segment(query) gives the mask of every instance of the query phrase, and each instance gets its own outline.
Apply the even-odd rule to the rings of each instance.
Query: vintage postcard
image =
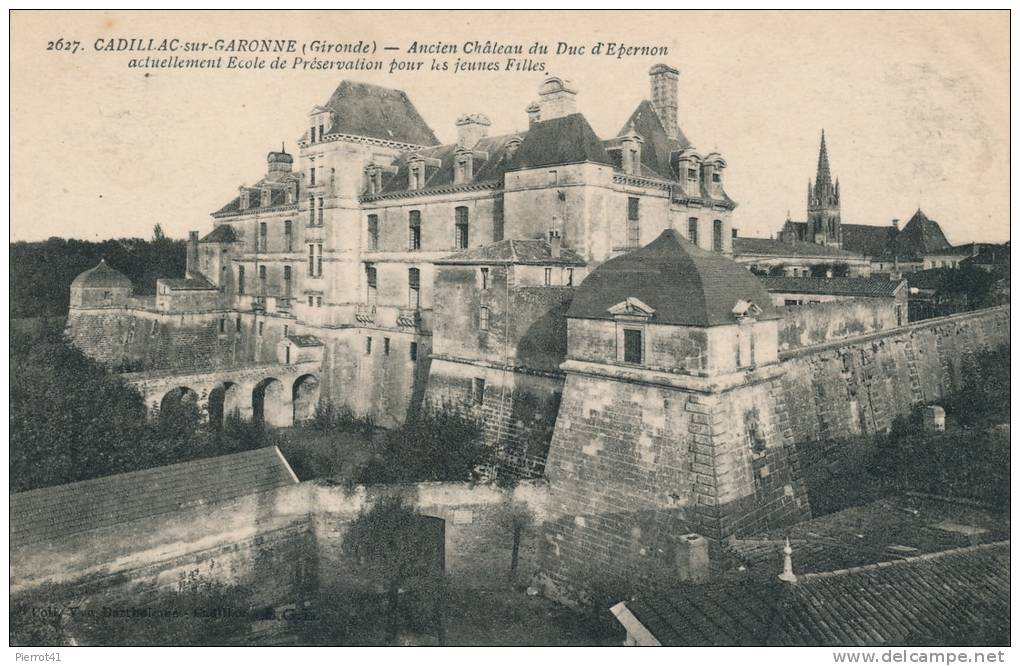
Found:
[[[72,661],[78,646],[632,646],[824,648],[782,651],[782,661],[1001,662],[1010,641],[1010,440],[1009,11],[14,11],[10,12],[10,643],[21,661]]]

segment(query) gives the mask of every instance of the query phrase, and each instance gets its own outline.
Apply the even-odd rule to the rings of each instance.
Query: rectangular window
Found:
[[[552,268],[546,267],[544,270],[544,284],[549,287],[551,284]]]
[[[485,380],[481,378],[474,378],[472,384],[472,401],[477,405],[482,405],[484,401],[485,385]]]
[[[409,288],[408,307],[412,309],[418,309],[420,304],[420,272],[418,268],[410,268],[408,272],[408,282]]]
[[[721,178],[719,173],[713,173],[712,176],[712,182],[717,183],[721,182]]]
[[[238,295],[245,295],[245,266],[238,266]]]
[[[384,345],[383,347],[384,355],[389,355],[390,351],[390,338],[386,337],[384,337]]]
[[[308,299],[308,306],[311,307],[314,305],[314,300],[313,296],[309,295],[307,301]]]
[[[378,215],[374,214],[368,215],[368,248],[370,251],[374,251],[378,249],[379,228],[378,221]]]
[[[283,297],[289,299],[292,294],[292,266],[286,265],[283,270]]]
[[[263,266],[259,266],[258,272],[259,276],[258,293],[260,296],[264,296],[266,294],[267,276],[267,269],[265,265],[261,265]]]
[[[310,127],[309,135],[309,139],[310,143],[314,143],[316,138],[316,130],[314,125]]]
[[[285,252],[293,252],[293,243],[292,220],[284,220],[284,234]]]
[[[226,331],[226,319],[225,317],[221,317],[219,321],[219,333],[223,335]]]
[[[688,240],[692,243],[696,245],[698,244],[698,219],[694,217],[689,218],[688,225]]]
[[[316,186],[316,169],[313,165],[310,168],[310,183],[309,181],[310,186]]]
[[[408,247],[410,251],[421,250],[421,216],[420,211],[415,210],[409,212],[409,240]]]
[[[695,168],[688,168],[687,173],[688,179],[692,180],[696,180],[697,178],[697,169]]]
[[[308,226],[315,226],[315,196],[309,196],[309,217]]]
[[[240,332],[242,327],[242,320],[240,316],[238,316],[235,321],[235,330],[236,332]]]
[[[503,240],[504,234],[504,224],[503,201],[501,197],[497,197],[493,202],[493,242],[495,242]]]
[[[365,351],[366,355],[371,355],[372,351],[372,338],[367,336],[366,340]]]
[[[469,212],[467,207],[462,206],[455,208],[455,249],[468,249],[469,216]]]
[[[324,222],[324,199],[320,197],[318,200],[318,226],[323,226]]]
[[[489,323],[489,308],[482,306],[479,311],[479,329],[483,331],[487,331]]]
[[[554,185],[558,184],[558,172],[555,170],[549,170],[547,173],[547,184]]]
[[[480,268],[480,275],[481,289],[485,290],[489,288],[489,268],[485,267]]]
[[[320,296],[316,296],[316,307],[321,309],[322,305],[322,297]]]
[[[418,343],[411,341],[409,351],[410,360],[414,361],[417,360],[418,354]]]
[[[321,142],[323,135],[324,137],[324,126],[325,125],[321,124],[318,127],[318,135]]]
[[[366,301],[369,305],[375,305],[377,300],[377,268],[373,265],[366,265],[366,284],[367,286]]]
[[[322,272],[322,244],[316,244],[316,277],[321,277],[323,273]]]
[[[315,259],[314,244],[308,244],[308,276],[314,277],[315,273]]]
[[[267,235],[267,223],[263,222],[259,222],[259,229],[258,244],[257,249],[259,252],[263,252],[267,251],[268,242]]]
[[[713,220],[713,250],[717,252],[723,252],[723,225],[721,220]]]
[[[567,268],[565,271],[565,278],[564,282],[566,286],[573,286],[574,268]]]
[[[258,324],[258,336],[262,336],[264,331],[264,321],[259,321]]]
[[[640,243],[639,199],[636,197],[628,197],[628,204],[627,239],[627,247],[638,247]]]
[[[624,362],[629,363],[638,364],[642,364],[642,332],[639,330],[626,329],[623,331],[624,337]]]

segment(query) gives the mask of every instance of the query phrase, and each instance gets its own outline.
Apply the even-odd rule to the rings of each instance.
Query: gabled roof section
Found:
[[[763,310],[758,319],[775,319],[779,316],[761,282],[744,267],[726,256],[699,248],[682,237],[673,229],[665,231],[653,242],[639,249],[609,260],[591,272],[578,289],[568,312],[567,317],[594,319],[611,319],[608,309],[632,296],[655,310],[651,323],[707,327],[738,323],[732,309],[741,300],[756,304]]]
[[[173,291],[218,291],[218,288],[206,278],[198,273],[198,277],[180,278],[167,278],[159,279],[157,282],[166,286]],[[196,270],[191,272],[196,275]]]
[[[848,296],[853,297],[893,297],[907,283],[903,280],[896,281],[872,277],[864,278],[837,277],[829,278],[771,276],[758,276],[761,282],[769,292]]]
[[[587,264],[574,250],[560,247],[560,257],[553,257],[550,243],[544,240],[532,239],[507,239],[461,252],[436,260],[435,264],[454,265],[550,265],[583,266]]]
[[[510,171],[589,162],[610,165],[614,164],[602,143],[582,113],[574,113],[569,115],[535,123],[526,134],[506,170]]]
[[[200,242],[215,243],[228,243],[237,242],[239,239],[233,227],[228,224],[222,224],[215,227],[212,231],[198,241]]]
[[[327,132],[366,137],[422,146],[436,146],[439,142],[432,131],[404,91],[377,85],[344,80],[339,85],[325,105],[333,114],[333,125]]]
[[[660,178],[676,179],[670,161],[672,152],[690,148],[691,144],[680,129],[678,141],[669,138],[651,102],[647,100],[642,100],[628,119],[619,134],[631,131],[635,132],[644,139],[641,149],[641,159],[643,170],[648,169]],[[654,175],[651,173],[642,173],[642,175]]]
[[[297,483],[296,478],[277,447],[268,447],[245,452],[158,467],[10,495],[10,536],[13,547],[45,542],[88,531],[167,514],[191,507],[212,504]]]

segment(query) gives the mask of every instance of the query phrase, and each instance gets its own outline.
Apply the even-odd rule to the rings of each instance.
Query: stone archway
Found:
[[[268,377],[255,386],[252,393],[252,422],[277,427],[286,427],[292,425],[291,397],[285,389],[283,383],[274,377]]]
[[[244,413],[243,392],[238,384],[227,381],[213,388],[209,393],[208,406],[210,428],[214,430],[221,430],[230,416],[240,416]]]
[[[319,400],[320,390],[320,384],[318,378],[311,374],[301,375],[294,383],[292,390],[293,412],[293,420],[294,424],[314,418]]]
[[[169,390],[161,399],[159,410],[159,418],[161,422],[185,424],[185,422],[196,423],[200,422],[199,401],[199,395],[192,389],[183,385]]]

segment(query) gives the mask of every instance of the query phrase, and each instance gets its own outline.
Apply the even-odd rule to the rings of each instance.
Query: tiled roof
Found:
[[[296,478],[276,446],[164,466],[14,494],[10,495],[10,537],[13,548],[55,540],[69,535],[178,511],[188,507],[219,502],[296,483]]]
[[[940,252],[950,248],[951,246],[937,222],[929,219],[919,208],[910,220],[896,236],[894,244],[894,251],[897,256],[918,256]]]
[[[71,284],[72,288],[78,287],[97,288],[132,288],[132,283],[126,276],[115,269],[106,264],[105,259],[101,259],[100,263],[95,267],[85,271],[75,277]]]
[[[568,317],[595,319],[613,319],[608,309],[633,296],[655,310],[651,323],[697,326],[711,326],[736,323],[732,308],[741,300],[753,302],[763,310],[759,319],[770,319],[779,317],[760,281],[744,267],[724,255],[699,248],[681,237],[674,229],[665,231],[653,242],[641,248],[609,260],[591,272],[578,289],[568,312]]]
[[[200,242],[219,243],[228,243],[235,242],[239,240],[235,231],[229,224],[222,224],[217,226],[209,233],[200,240]]]
[[[318,337],[311,335],[296,335],[292,334],[287,336],[287,339],[299,347],[320,347],[324,345]]]
[[[575,252],[567,248],[561,248],[559,258],[551,257],[551,245],[546,241],[534,239],[507,239],[447,256],[436,261],[437,264],[487,264],[552,265],[561,265],[584,266],[586,262]]]
[[[872,277],[864,278],[836,277],[830,278],[767,276],[758,276],[762,283],[769,292],[834,295],[843,296],[874,297],[893,297],[896,291],[905,284],[903,280],[897,281]]]
[[[576,113],[569,115],[535,123],[523,137],[522,143],[515,153],[506,170],[527,169],[590,162],[612,165],[612,161],[603,144],[582,114]]]
[[[991,265],[1000,265],[1005,266],[1010,264],[1010,247],[1007,245],[993,245],[984,248],[976,255],[961,260],[960,264]]]
[[[333,114],[333,126],[326,132],[360,136],[423,146],[433,146],[439,143],[431,129],[421,116],[404,91],[376,85],[345,80],[341,82],[325,105]]]
[[[877,257],[887,254],[891,244],[897,233],[896,229],[890,226],[877,226],[857,224],[841,224],[842,245],[843,249],[870,257]]]
[[[745,237],[739,237],[732,239],[734,255],[749,255],[803,257],[821,257],[837,259],[862,259],[860,255],[836,247],[801,241],[786,242],[777,240]]]
[[[753,576],[700,586],[689,586],[624,602],[628,612],[663,645],[766,645],[851,646],[957,644],[975,630],[983,634],[977,641],[1009,642],[1009,541],[972,546],[854,568],[800,575],[796,584],[783,583],[774,576]]]

